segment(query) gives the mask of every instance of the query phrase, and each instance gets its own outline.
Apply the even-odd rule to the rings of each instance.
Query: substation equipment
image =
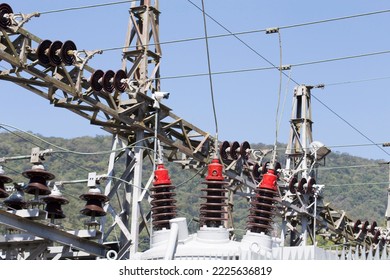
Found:
[[[8,259],[213,259],[388,259],[388,229],[380,227],[374,222],[351,221],[344,212],[323,204],[322,192],[325,186],[316,182],[316,169],[330,151],[326,146],[312,139],[311,99],[311,86],[302,85],[295,87],[285,168],[279,163],[269,163],[264,160],[267,151],[252,149],[248,142],[224,141],[218,144],[213,136],[176,115],[161,102],[169,93],[161,91],[160,79],[161,49],[159,38],[159,0],[132,1],[121,69],[113,70],[93,69],[89,64],[101,51],[80,50],[72,40],[60,41],[40,38],[23,27],[27,22],[38,17],[39,13],[25,14],[15,13],[7,3],[0,4],[0,59],[6,67],[0,71],[0,80],[11,82],[47,100],[53,106],[66,109],[88,120],[91,125],[97,125],[112,135],[112,151],[109,157],[107,175],[88,174],[86,182],[89,189],[78,197],[86,202],[80,213],[88,217],[87,229],[65,230],[56,222],[66,216],[61,207],[69,202],[53,181],[56,176],[43,168],[42,160],[50,151],[33,150],[27,157],[33,167],[22,174],[30,183],[9,185],[13,181],[5,173],[0,173],[0,196],[2,200],[0,211],[0,223],[7,228],[7,233],[0,237],[0,258]],[[199,227],[195,234],[189,234],[186,218],[178,216],[175,188],[163,160],[178,163],[186,169],[196,168],[205,170],[199,214]],[[235,240],[232,232],[233,196],[239,194],[248,199],[248,212],[246,232],[241,241]],[[146,182],[142,181],[145,157],[153,158],[154,171]],[[147,230],[150,237],[150,249],[141,252],[139,248],[141,230]],[[320,236],[334,243],[334,248],[325,249],[317,246],[317,240]],[[126,162],[123,174],[115,174],[115,166]],[[110,225],[99,222],[108,214],[114,222]],[[113,243],[109,238],[117,231],[121,232],[118,241]],[[102,177],[106,179],[104,187],[99,184]],[[33,196],[31,200],[25,200],[25,194]],[[113,198],[119,199],[119,203],[112,203]],[[146,200],[149,207],[142,206]]]

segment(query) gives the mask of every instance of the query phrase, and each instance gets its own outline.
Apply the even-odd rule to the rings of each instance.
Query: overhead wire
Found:
[[[209,82],[212,107],[214,117],[215,129],[215,150],[217,154],[218,148],[218,122],[214,97],[213,82],[211,72],[211,66],[210,53],[208,40],[207,25],[206,15],[204,3],[204,0],[202,0],[202,9],[203,21],[205,37],[206,50],[207,58],[208,72]]]
[[[358,168],[363,168],[367,167],[374,168],[382,168],[385,166],[383,165],[388,163],[376,163],[378,164],[365,164],[359,165],[341,166],[336,166],[326,167],[320,166],[318,169],[322,171],[331,170],[343,169]]]
[[[297,67],[310,65],[323,63],[332,62],[336,61],[343,60],[353,59],[366,57],[371,56],[386,54],[390,54],[390,50],[387,50],[383,51],[373,52],[355,55],[346,56],[333,58],[306,62],[300,63],[291,64],[291,67]]]
[[[273,63],[258,52],[237,36],[233,34],[230,30],[206,13],[205,14],[217,24],[229,33],[231,34],[238,40],[264,60],[276,69],[279,69]],[[344,118],[342,117],[313,94],[312,95],[315,99],[326,108],[344,122],[350,127],[357,132],[362,136],[372,143],[376,143],[372,139],[367,136],[353,125]],[[390,51],[384,51],[382,52],[372,53],[361,55],[344,57],[347,59],[367,56],[380,54],[389,53]],[[319,63],[328,62],[336,60],[342,60],[339,58],[335,59],[331,59],[319,61],[315,63]],[[305,65],[314,64],[313,62],[302,64],[295,64],[295,66],[301,66]],[[186,0],[190,3],[197,8],[201,10],[197,5],[190,0]],[[388,155],[390,155],[388,152],[378,145],[377,147]],[[296,85],[300,84],[292,78],[291,79]],[[284,76],[286,74],[283,72]]]
[[[372,143],[358,144],[354,144],[338,145],[333,145],[329,146],[329,148],[333,148],[346,147],[356,147],[369,146],[376,145],[374,146],[381,145],[385,144],[385,142],[381,142],[383,143]]]
[[[375,142],[369,137],[362,132],[352,124],[340,115],[327,105],[314,95],[312,93],[312,97],[316,100],[322,105],[335,115],[344,122],[351,128],[357,132],[360,135],[366,139],[373,144],[375,144]],[[379,145],[374,145],[377,147],[385,153],[390,156],[390,153],[388,152]]]
[[[133,148],[138,146],[134,146],[138,141],[126,147],[119,149],[107,151],[86,153],[82,152],[72,151],[54,144],[46,140],[31,133],[22,130],[13,126],[4,124],[0,124],[0,128],[1,128],[18,137],[26,141],[43,149],[44,147],[20,135],[15,133],[5,127],[10,127],[21,132],[26,134],[43,142],[48,145],[55,147],[62,150],[62,152],[70,153],[74,154],[83,155],[97,155],[110,153],[119,151],[127,149],[131,146]],[[91,171],[77,163],[69,160],[63,157],[56,155],[66,161],[90,173]],[[114,176],[106,175],[107,178],[112,178],[128,184],[129,185],[134,186],[134,185],[126,181]],[[4,167],[11,170],[17,174],[21,172],[19,172],[7,166]],[[53,151],[51,154],[55,155],[60,152]],[[152,149],[148,148],[149,150],[153,151]],[[137,186],[137,188],[144,189]],[[152,136],[147,138],[153,138]],[[145,139],[141,140],[144,141]]]
[[[381,10],[370,12],[351,15],[332,18],[320,20],[280,26],[279,29],[289,29],[307,26],[320,24],[350,19],[381,14],[388,13],[390,12],[390,9],[384,9],[386,10]],[[39,14],[43,15],[48,14],[65,12],[79,10],[95,8],[103,7],[122,4],[135,2],[139,0],[126,0],[124,1],[117,1],[98,4],[65,8],[61,9],[51,10],[39,12]],[[245,31],[235,32],[228,32],[227,34],[209,35],[208,38],[212,39],[233,36],[245,35],[249,34],[265,32],[268,29],[263,28],[259,29]],[[192,41],[203,40],[206,38],[199,36],[201,37],[186,38],[163,42],[159,42],[159,44],[169,44],[187,42]],[[111,48],[103,49],[103,51],[118,50],[122,50],[123,46],[119,47],[115,47]],[[193,5],[199,8],[197,5],[190,1]],[[148,45],[156,45],[152,43]]]
[[[338,184],[333,184],[325,185],[328,187],[337,187],[352,186],[350,187],[355,186],[372,185],[386,185],[390,183],[389,181],[381,182],[365,183],[367,182],[361,183],[354,183]]]
[[[272,167],[270,168],[272,169],[275,167],[277,154],[278,133],[279,131],[279,112],[281,97],[282,85],[283,81],[282,58],[283,58],[282,51],[282,43],[281,34],[279,29],[277,29],[276,33],[278,34],[279,50],[279,83],[277,103],[275,118],[275,136],[274,147],[273,156],[271,162]],[[282,116],[280,116],[281,120]]]
[[[287,65],[292,68],[324,63],[340,61],[342,60],[355,59],[371,56],[390,54],[390,50],[384,50],[386,51],[373,52],[355,55],[352,55],[340,57],[325,59],[309,61],[299,63],[291,64]],[[232,70],[220,71],[216,72],[212,72],[211,75],[219,75],[251,72],[269,70],[274,70],[276,67],[260,67],[258,68],[251,68]],[[210,74],[206,73],[195,73],[197,74],[192,74],[172,76],[160,77],[161,80],[168,79],[190,78],[197,77],[206,76]],[[300,85],[295,81],[287,76],[290,80],[294,81],[295,84]],[[278,72],[280,67],[277,67]],[[385,78],[390,78],[390,77],[383,77]]]
[[[135,2],[139,0],[126,0],[124,1],[109,2],[105,3],[97,4],[82,6],[73,7],[60,9],[44,11],[43,12],[39,12],[40,15],[43,15],[57,13],[72,11],[78,10],[95,8],[109,6]]]
[[[56,153],[67,153],[81,155],[96,155],[109,154],[113,152],[117,152],[125,150],[131,148],[135,147],[137,143],[145,141],[145,140],[154,138],[154,136],[150,136],[142,139],[131,144],[131,145],[113,150],[102,151],[92,152],[82,152],[70,150],[66,148],[59,146],[44,139],[38,136],[11,125],[0,123],[0,128],[2,128],[12,133],[12,131],[4,127],[8,127],[28,135],[48,145],[56,148],[60,150],[61,151],[52,151],[51,153],[55,154]],[[18,135],[16,136],[20,137],[26,141],[28,141],[33,144],[36,144],[21,136]]]
[[[357,14],[353,15],[338,17],[321,20],[314,21],[302,23],[295,24],[283,26],[278,27],[281,29],[285,29],[301,27],[306,26],[319,24],[326,23],[343,20],[356,18],[361,17],[376,15],[390,12],[390,9],[384,9],[386,10],[381,10],[370,12]]]
[[[240,38],[227,28],[211,16],[209,14],[205,13],[205,15],[222,28],[238,40],[253,52],[264,60],[269,64],[275,68],[277,69],[278,67],[272,63],[272,62],[262,55],[252,47],[243,40]],[[190,0],[186,0],[190,3],[195,7],[200,10],[201,10],[201,8],[193,2]]]
[[[31,140],[24,137],[5,127],[6,126],[2,124],[0,127],[5,130],[14,135],[24,140],[25,141],[30,143],[40,148],[44,149],[44,147],[43,146],[36,143]],[[82,166],[78,163],[73,162],[61,156],[56,155],[67,162],[76,166],[77,166],[85,171],[89,172],[87,173],[92,172],[86,168]]]
[[[363,79],[347,81],[333,82],[326,83],[322,83],[323,86],[326,87],[331,86],[335,86],[347,84],[359,83],[366,82],[381,80],[390,79],[390,76],[384,76],[382,77],[376,77]]]

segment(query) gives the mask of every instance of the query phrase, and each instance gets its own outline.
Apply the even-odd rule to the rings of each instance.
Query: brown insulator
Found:
[[[376,230],[373,234],[373,242],[374,244],[378,244],[380,240],[381,233],[380,230]]]
[[[3,176],[0,172],[0,198],[6,198],[10,195],[6,192],[5,187],[5,185],[3,184],[10,183],[12,182],[12,179],[4,175]]]
[[[246,141],[242,143],[240,147],[240,154],[243,159],[246,160],[249,158],[250,148],[251,148],[249,143]]]
[[[255,191],[255,195],[252,199],[251,204],[250,213],[248,217],[247,227],[251,232],[268,234],[272,231],[273,227],[272,227],[274,212],[276,208],[275,203],[276,205],[277,200],[276,198],[278,195],[276,183],[277,181],[277,177],[274,173],[274,170],[270,169],[264,174],[259,186]]]
[[[113,79],[115,75],[115,73],[113,70],[109,70],[105,72],[102,78],[102,82],[103,88],[107,93],[111,93],[113,92],[115,88],[114,84],[114,80]]]
[[[96,92],[100,92],[103,88],[102,78],[103,78],[104,73],[102,70],[98,69],[99,70],[94,71],[90,78],[90,85],[92,89]]]
[[[61,58],[65,65],[72,65],[75,61],[76,60],[74,54],[74,53],[77,49],[77,48],[74,42],[69,40],[64,42],[61,48]]]
[[[252,168],[252,174],[255,180],[260,181],[261,179],[262,173],[260,171],[260,167],[259,163],[255,163]]]
[[[0,27],[3,29],[11,25],[11,19],[8,17],[6,15],[14,13],[11,7],[7,4],[6,3],[2,3],[1,5],[0,3]]]
[[[152,192],[151,197],[152,198],[151,202],[152,208],[151,207],[152,215],[152,222],[154,230],[160,230],[164,228],[169,229],[170,225],[169,220],[175,218],[177,213],[176,200],[172,198],[177,194],[173,190],[176,188],[171,183],[168,170],[164,166],[163,164],[158,164],[157,168],[154,172],[154,178],[153,187],[149,188]]]
[[[19,210],[27,208],[28,204],[24,199],[24,194],[20,186],[15,186],[15,190],[14,191],[9,197],[4,200],[4,204],[11,210]]]
[[[229,159],[229,155],[228,154],[230,151],[230,143],[227,141],[225,141],[221,143],[219,147],[220,156],[223,162],[224,161],[225,161]]]
[[[295,194],[296,192],[296,185],[298,181],[299,180],[295,177],[292,177],[289,182],[289,189],[292,194]]]
[[[42,198],[42,199],[46,204],[45,210],[47,211],[49,216],[52,220],[57,219],[62,219],[66,217],[62,210],[62,205],[68,204],[70,202],[65,198],[63,197],[61,193],[57,188],[58,187],[54,187],[52,193],[48,196]]]
[[[86,204],[84,208],[79,212],[83,214],[84,215],[94,217],[98,217],[107,215],[103,208],[103,203],[107,202],[109,200],[107,196],[102,194],[98,188],[91,188],[87,194],[80,195],[80,199],[85,200]]]
[[[52,41],[50,40],[43,40],[38,46],[37,50],[36,51],[38,58],[39,62],[40,62],[45,65],[49,64],[50,62],[49,56],[48,56],[50,45],[51,47]]]
[[[61,41],[54,41],[50,46],[48,52],[48,57],[50,62],[52,66],[57,66],[61,64],[62,60],[60,54],[60,49],[62,48],[63,44]]]
[[[377,222],[375,221],[373,221],[370,227],[370,233],[374,235],[375,231],[376,233]]]
[[[360,229],[359,227],[361,224],[361,220],[357,220],[354,224],[353,227],[353,231],[354,233],[358,233]]]
[[[240,144],[236,141],[235,141],[231,143],[230,148],[230,155],[233,160],[237,160],[239,156],[239,152]]]
[[[202,182],[202,183],[207,185],[207,187],[200,190],[206,192],[206,195],[200,197],[206,200],[205,202],[201,203],[200,214],[200,226],[214,227],[218,227],[223,226],[223,222],[227,220],[227,211],[226,194],[227,190],[223,187],[229,183],[224,180],[223,173],[223,166],[217,158],[214,158],[208,166],[208,176],[206,177],[206,181]]]
[[[48,186],[47,185],[47,181],[52,180],[56,177],[51,173],[44,170],[43,166],[39,165],[36,165],[38,166],[34,166],[31,170],[28,170],[22,173],[23,176],[30,179],[30,180],[26,187],[24,191],[27,193],[35,195],[49,195],[51,192]]]
[[[366,221],[362,224],[361,229],[364,234],[366,234],[368,230],[369,223],[370,222]]]
[[[128,84],[124,81],[127,79],[127,75],[125,71],[123,70],[119,70],[115,73],[114,78],[114,85],[115,89],[119,91],[119,92],[123,92],[128,88]]]

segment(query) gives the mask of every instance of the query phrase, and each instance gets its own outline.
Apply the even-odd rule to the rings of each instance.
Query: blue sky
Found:
[[[388,27],[390,23],[390,12],[298,27],[281,29],[282,63],[293,65],[292,70],[284,73],[300,84],[312,85],[325,84],[325,89],[313,89],[312,93],[317,98],[312,101],[313,119],[313,138],[324,143],[335,151],[348,153],[368,158],[390,160],[390,148],[385,148],[386,153],[371,143],[390,142],[389,77],[388,69],[390,54],[374,55],[352,59],[298,66],[294,65],[311,62],[386,51],[390,50]],[[219,130],[219,140],[272,144],[275,140],[275,123],[279,84],[279,71],[273,69],[269,70],[213,75],[213,83]],[[259,1],[205,0],[206,12],[226,28],[233,32],[261,30],[271,27],[280,27],[390,9],[388,1],[349,0],[345,1]],[[24,26],[27,30],[43,39],[58,40],[73,40],[79,49],[95,50],[119,47],[124,44],[130,3],[67,12],[43,14],[38,18],[34,18]],[[106,134],[100,128],[89,124],[87,120],[63,109],[55,108],[46,100],[9,82],[0,81],[2,108],[0,112],[0,122],[46,136],[73,137],[88,135]],[[239,36],[253,51],[233,36],[209,39],[212,72],[217,72],[269,67],[269,63],[260,56],[279,66],[279,48],[278,35],[259,32]],[[171,92],[170,98],[164,102],[174,113],[213,135],[215,131],[208,76],[190,78],[162,79],[162,90]],[[204,37],[202,13],[187,0],[160,0],[160,42],[166,42],[180,39]],[[163,53],[161,69],[161,78],[192,74],[204,74],[208,72],[204,39],[179,43],[162,45]],[[17,0],[7,2],[15,12],[27,13],[48,11],[111,2],[107,0],[93,1],[59,1],[39,0],[26,2]],[[282,84],[281,123],[278,135],[278,142],[286,143],[288,138],[294,82],[283,76]],[[121,50],[104,52],[91,60],[89,65],[95,69],[116,70],[121,67]],[[227,34],[225,30],[208,18],[208,35]],[[339,146],[367,144],[367,146],[345,147]],[[196,5],[201,6],[201,0],[192,0]],[[9,66],[1,62],[1,69]],[[287,92],[285,106],[282,100]]]

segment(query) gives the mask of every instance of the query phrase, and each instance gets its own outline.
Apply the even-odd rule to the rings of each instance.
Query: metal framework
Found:
[[[112,152],[107,173],[113,175],[114,165],[124,155],[127,159],[127,165],[124,173],[118,176],[122,181],[109,179],[104,193],[110,198],[116,193],[120,186],[124,185],[125,192],[121,203],[122,211],[116,211],[110,203],[104,208],[114,217],[114,225],[108,228],[103,240],[110,234],[114,226],[118,226],[121,232],[119,257],[128,258],[126,251],[130,246],[130,254],[137,252],[139,231],[146,225],[145,221],[151,214],[141,215],[140,202],[146,195],[139,190],[145,187],[142,183],[142,172],[143,160],[153,146],[156,126],[156,111],[153,105],[156,100],[149,94],[160,90],[159,69],[162,54],[159,42],[159,18],[158,1],[140,0],[138,5],[134,1],[130,10],[130,17],[126,39],[126,46],[123,50],[122,70],[126,73],[117,79],[111,70],[104,72],[91,68],[87,63],[100,51],[78,51],[74,43],[69,41],[60,43],[42,39],[22,27],[27,21],[40,14],[14,14],[10,7],[2,6],[4,21],[1,26],[0,49],[0,59],[9,64],[8,70],[1,71],[0,80],[10,81],[46,99],[56,107],[67,109],[86,119],[92,124],[100,127],[113,135],[113,151],[118,145],[125,147],[136,144],[135,148],[124,153]],[[195,166],[200,167],[209,162],[209,157],[213,150],[215,140],[212,136],[176,115],[165,105],[159,103],[157,137],[163,146],[164,156],[168,160],[177,162],[190,167]],[[242,176],[242,171],[237,173],[230,170],[227,175],[235,185],[256,185],[253,181]],[[135,49],[129,48],[132,43],[136,45]],[[150,45],[154,45],[154,50],[150,49]],[[125,185],[123,180],[131,183]]]

